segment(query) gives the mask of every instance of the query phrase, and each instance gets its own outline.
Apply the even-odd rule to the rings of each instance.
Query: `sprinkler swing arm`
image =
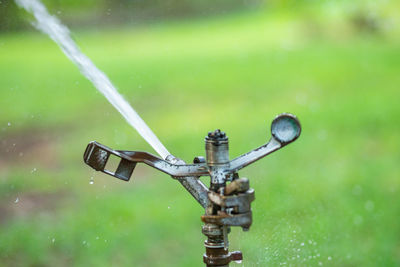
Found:
[[[229,154],[228,139],[224,132],[217,130],[208,134],[205,139],[206,158],[202,157],[195,157],[192,164],[187,164],[182,160],[171,155],[167,156],[165,160],[146,152],[114,150],[94,141],[89,143],[84,154],[84,162],[96,170],[100,171],[122,180],[129,181],[137,163],[144,163],[169,175],[180,182],[205,209],[205,213],[200,219],[205,223],[201,231],[208,237],[205,242],[206,252],[203,257],[203,261],[208,266],[228,266],[231,261],[243,260],[241,252],[228,252],[228,236],[231,226],[240,226],[245,231],[249,230],[252,223],[251,203],[254,199],[254,189],[250,188],[248,178],[239,178],[237,171],[281,148],[294,141],[300,136],[301,126],[296,116],[288,113],[284,113],[277,116],[271,124],[271,139],[265,144],[230,161]],[[106,165],[111,155],[118,157],[120,161],[115,171],[107,169]],[[199,180],[199,176],[211,176],[209,189]]]
[[[139,151],[134,151],[114,150],[93,140],[88,145],[84,154],[84,162],[97,171],[100,171],[125,181],[129,181],[135,167],[137,163],[144,163],[149,166],[159,170],[169,175],[175,179],[181,179],[182,177],[193,176],[198,177],[211,175],[208,167],[203,157],[196,157],[193,164],[175,164],[170,162],[178,159],[171,155],[164,160],[150,153]],[[224,171],[228,174],[232,174],[241,169],[283,147],[294,140],[287,142],[277,140],[273,135],[270,140],[265,144],[230,161],[227,167]],[[108,160],[111,154],[120,158],[121,160],[115,172],[105,169]]]

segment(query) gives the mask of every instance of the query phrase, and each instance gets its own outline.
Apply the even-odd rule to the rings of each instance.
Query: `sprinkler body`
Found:
[[[96,170],[126,181],[129,180],[137,163],[144,163],[150,166],[168,174],[173,178],[178,180],[185,188],[199,203],[206,210],[201,219],[204,223],[201,231],[207,238],[204,243],[206,250],[202,260],[208,266],[229,266],[230,261],[242,261],[242,253],[238,251],[229,252],[228,234],[231,226],[240,226],[244,231],[248,231],[252,223],[251,202],[255,200],[254,189],[250,189],[248,178],[239,178],[238,171],[248,165],[296,140],[300,135],[301,127],[297,118],[293,115],[285,113],[276,117],[271,124],[271,130],[272,136],[268,143],[257,148],[230,161],[229,156],[229,141],[225,133],[218,130],[208,133],[205,139],[205,151],[206,157],[195,157],[192,164],[187,164],[182,160],[170,155],[164,160],[145,152],[113,150],[96,142],[89,143],[84,154],[84,162]],[[114,155],[120,158],[120,162],[115,172],[105,168],[110,155]],[[210,184],[209,189],[200,181],[199,176],[210,176]]]

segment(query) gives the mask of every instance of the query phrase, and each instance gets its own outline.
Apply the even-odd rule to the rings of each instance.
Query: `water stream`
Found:
[[[123,97],[118,92],[107,76],[95,66],[93,62],[85,55],[81,51],[75,42],[71,39],[68,28],[61,23],[56,17],[49,14],[45,6],[38,0],[15,0],[18,5],[23,8],[34,16],[36,20],[34,26],[41,31],[49,36],[52,40],[56,42],[67,57],[78,67],[80,71],[107,99],[122,115],[131,126],[135,128],[138,132],[154,149],[164,159],[170,154],[157,137],[137,113]]]

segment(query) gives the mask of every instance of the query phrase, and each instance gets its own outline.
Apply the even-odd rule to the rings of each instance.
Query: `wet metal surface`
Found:
[[[252,217],[251,204],[255,199],[254,189],[250,188],[249,179],[245,178],[239,178],[237,171],[262,158],[296,140],[301,132],[301,127],[297,118],[293,114],[283,113],[275,118],[271,125],[271,132],[272,136],[269,142],[249,152],[229,161],[229,143],[227,135],[218,129],[213,132],[209,132],[205,139],[205,157],[199,156],[194,158],[193,164],[187,164],[178,158],[170,155],[164,160],[146,152],[113,150],[96,142],[89,143],[84,154],[84,162],[95,169],[125,181],[129,180],[137,163],[143,163],[163,172],[178,180],[205,210],[205,214],[200,218],[205,224],[202,229],[203,234],[208,238],[205,242],[206,252],[203,257],[203,261],[208,266],[228,266],[231,261],[243,260],[241,252],[228,252],[228,235],[232,226],[240,226],[244,231],[248,231],[252,223]],[[118,157],[120,161],[115,171],[106,169],[107,163],[111,155]],[[199,180],[199,176],[210,176],[210,187],[208,188]]]

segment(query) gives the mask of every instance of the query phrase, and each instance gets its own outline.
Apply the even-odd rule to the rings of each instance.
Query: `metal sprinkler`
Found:
[[[296,140],[301,132],[301,126],[295,115],[284,113],[277,116],[271,124],[271,139],[265,144],[232,160],[229,160],[228,138],[224,132],[217,130],[208,133],[205,139],[206,158],[199,156],[195,157],[192,164],[187,164],[182,160],[171,155],[167,156],[165,160],[145,152],[113,150],[96,142],[89,142],[84,154],[84,162],[96,170],[100,171],[125,181],[129,180],[137,163],[144,163],[150,166],[168,174],[174,179],[178,180],[185,188],[199,203],[205,209],[205,213],[200,217],[203,222],[202,232],[207,238],[204,244],[206,249],[203,260],[207,267],[212,266],[229,266],[230,261],[242,261],[242,255],[240,251],[229,252],[228,234],[231,226],[240,226],[244,231],[248,231],[252,223],[251,202],[255,200],[254,189],[250,188],[248,178],[239,178],[238,171],[250,164],[279,149]],[[107,170],[106,165],[111,154],[121,158],[115,171]],[[200,181],[199,176],[210,176],[210,184],[209,189]]]

